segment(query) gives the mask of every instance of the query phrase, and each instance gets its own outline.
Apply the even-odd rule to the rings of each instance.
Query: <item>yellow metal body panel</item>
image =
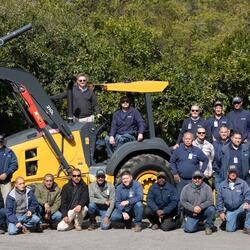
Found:
[[[121,83],[108,83],[103,85],[105,90],[110,91],[129,92],[151,93],[157,92],[161,92],[167,87],[169,83],[166,81],[135,81],[137,82]]]
[[[53,151],[47,142],[42,136],[41,136],[13,146],[11,148],[15,153],[17,157],[18,161],[18,170],[13,174],[12,182],[18,176],[24,177],[27,184],[37,182],[41,182],[43,178],[46,173],[50,173],[54,175],[57,183],[61,187],[68,179],[64,172],[61,172],[59,177],[57,177],[58,172],[60,164]],[[79,131],[73,131],[74,138],[74,142],[70,142],[65,139],[63,139],[60,133],[57,133],[52,135],[59,148],[62,149],[63,144],[63,154],[65,158],[69,165],[80,169],[83,174],[83,178],[86,183],[89,183],[88,167],[85,160],[82,143]],[[26,155],[30,152],[34,152],[32,157]],[[30,174],[29,167],[31,167],[31,172]]]

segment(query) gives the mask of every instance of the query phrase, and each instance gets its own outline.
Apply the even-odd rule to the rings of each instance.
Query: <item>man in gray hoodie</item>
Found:
[[[198,231],[199,221],[205,220],[205,234],[210,235],[216,228],[214,225],[215,212],[215,208],[213,205],[213,197],[211,188],[207,184],[203,182],[203,174],[199,171],[195,171],[192,176],[192,182],[186,185],[183,189],[181,193],[180,200],[181,205],[184,207],[184,214],[185,218],[184,231],[190,233]]]
[[[106,182],[105,178],[106,176],[104,170],[100,169],[98,169],[96,173],[96,182],[90,184],[89,187],[89,197],[90,201],[88,210],[90,217],[90,225],[88,229],[90,231],[95,229],[95,219],[96,215],[99,215],[101,219],[101,229],[106,230],[110,228],[110,216],[114,208],[115,202],[115,189],[113,185],[109,183]]]

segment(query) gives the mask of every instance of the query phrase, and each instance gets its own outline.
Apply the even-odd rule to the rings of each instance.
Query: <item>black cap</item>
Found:
[[[164,177],[166,180],[167,176],[166,173],[162,171],[161,171],[157,173],[157,178]]]
[[[240,97],[234,97],[232,102],[233,104],[236,103],[241,103],[242,102],[242,98]]]
[[[102,169],[98,169],[96,172],[96,177],[101,177],[101,176],[105,177],[106,175],[104,170]]]
[[[230,165],[228,168],[228,173],[233,172],[239,173],[238,172],[237,167],[234,165]]]
[[[203,178],[203,173],[201,171],[197,170],[193,173],[192,178],[199,177]]]
[[[218,101],[217,100],[214,104],[214,107],[219,106],[223,107],[223,106],[222,102]]]

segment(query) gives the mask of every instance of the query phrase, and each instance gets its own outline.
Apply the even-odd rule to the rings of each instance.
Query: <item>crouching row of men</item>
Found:
[[[89,230],[94,230],[97,226],[95,216],[100,216],[101,224],[101,228],[105,230],[110,228],[112,222],[119,221],[123,221],[126,227],[131,228],[133,218],[134,218],[135,232],[140,232],[142,229],[141,224],[144,212],[151,223],[153,231],[159,228],[165,231],[172,230],[180,226],[177,214],[177,210],[182,210],[184,215],[184,223],[183,227],[185,232],[195,232],[199,230],[200,221],[205,221],[205,233],[208,235],[217,230],[214,224],[216,210],[213,204],[213,197],[211,188],[203,181],[203,174],[199,171],[195,171],[192,176],[192,181],[183,188],[179,200],[175,186],[167,182],[167,176],[165,172],[159,172],[157,176],[157,182],[150,187],[147,198],[147,205],[145,210],[142,202],[143,198],[143,190],[141,185],[137,181],[133,179],[129,170],[124,170],[121,175],[121,183],[115,191],[114,185],[105,182],[105,172],[100,168],[96,174],[96,182],[92,183],[87,187],[83,180],[79,169],[74,169],[72,173],[72,177],[67,184],[64,185],[61,192],[54,182],[53,176],[49,174],[45,175],[43,183],[37,185],[35,189],[35,196],[30,189],[25,187],[24,181],[22,177],[17,178],[15,182],[15,188],[8,194],[6,205],[6,212],[8,224],[8,230],[9,234],[16,234],[20,232],[25,232],[33,227],[37,231],[41,231],[41,222],[48,222],[59,231],[64,231],[72,229],[81,230],[84,217],[89,213],[90,223]],[[240,226],[238,222],[243,222],[244,226],[244,232],[250,235],[250,189],[246,182],[237,177],[237,168],[231,165],[228,170],[228,177],[225,181],[221,183],[217,196],[217,210],[226,230],[231,232],[236,230]],[[5,214],[0,211],[1,220]]]

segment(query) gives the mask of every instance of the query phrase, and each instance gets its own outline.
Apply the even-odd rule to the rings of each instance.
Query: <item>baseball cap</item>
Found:
[[[106,175],[104,170],[102,169],[98,169],[96,172],[96,177],[99,177],[104,176],[105,178]]]
[[[214,104],[214,107],[219,106],[223,107],[223,106],[222,102],[218,101],[217,100]]]
[[[167,176],[166,173],[162,171],[161,171],[157,173],[157,178],[164,177],[166,180]]]
[[[235,104],[233,103],[238,103],[242,102],[242,98],[240,97],[234,97],[232,103]]]
[[[228,168],[228,173],[233,172],[239,173],[238,172],[237,167],[234,165],[230,165]]]
[[[203,178],[203,175],[201,171],[197,170],[193,173],[192,178],[199,177]]]

